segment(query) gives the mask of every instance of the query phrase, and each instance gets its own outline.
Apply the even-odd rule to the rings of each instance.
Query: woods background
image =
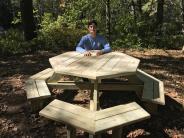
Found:
[[[44,50],[74,50],[77,42],[80,40],[81,36],[86,33],[86,25],[89,19],[96,19],[98,23],[99,33],[104,34],[110,43],[113,49],[122,48],[149,48],[182,49],[184,41],[184,0],[174,0],[176,1],[168,0],[5,0],[0,0],[0,53],[4,55],[11,54],[26,53],[41,49]]]

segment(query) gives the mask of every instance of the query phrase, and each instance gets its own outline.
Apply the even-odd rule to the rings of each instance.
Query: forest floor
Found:
[[[48,60],[49,58],[58,54],[45,51],[40,51],[33,54],[29,54],[16,56],[0,57],[0,137],[23,137],[27,138],[34,137],[57,137],[66,138],[66,128],[63,124],[50,121],[39,116],[37,112],[31,112],[30,107],[26,98],[26,93],[24,90],[25,81],[32,75],[45,69],[51,67]],[[166,106],[159,106],[157,113],[152,115],[150,119],[145,121],[124,127],[122,137],[133,138],[165,138],[169,137],[176,138],[184,138],[184,55],[181,51],[175,50],[161,50],[157,49],[147,50],[131,50],[121,49],[121,51],[140,59],[141,60],[139,68],[164,82],[165,88],[165,92]],[[62,99],[63,100],[86,107],[89,105],[89,91],[76,91],[66,93],[53,91],[55,94],[54,98]],[[135,100],[135,95],[132,93],[124,93],[119,92],[115,93],[108,93],[101,95],[100,101],[102,106],[110,106],[116,103],[120,103],[124,100],[130,99]],[[83,138],[87,135],[79,130],[77,130],[77,138]],[[110,130],[108,134],[103,134],[103,138],[111,138]],[[73,94],[71,99],[71,94]]]

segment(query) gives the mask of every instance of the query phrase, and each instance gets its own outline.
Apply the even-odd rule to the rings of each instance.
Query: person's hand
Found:
[[[92,55],[90,51],[86,51],[84,54],[84,56],[91,56]]]
[[[99,50],[96,52],[96,56],[99,56],[103,54],[104,53],[100,50]]]

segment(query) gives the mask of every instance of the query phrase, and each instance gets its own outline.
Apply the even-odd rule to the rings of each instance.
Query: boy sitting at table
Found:
[[[94,20],[90,20],[88,24],[88,28],[89,34],[86,35],[82,37],[76,48],[76,52],[77,51],[81,53],[84,53],[84,56],[92,56],[93,52],[97,56],[107,53],[111,51],[111,48],[109,44],[105,39],[104,37],[98,34],[97,33],[97,22]]]

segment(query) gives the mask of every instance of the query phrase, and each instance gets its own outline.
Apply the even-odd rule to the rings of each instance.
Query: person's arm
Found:
[[[76,51],[82,53],[86,52],[85,47],[84,49],[85,42],[85,38],[83,36],[80,41],[76,47]]]
[[[111,48],[109,43],[106,43],[104,46],[104,48],[102,50],[103,53],[107,53],[111,52]]]
[[[111,48],[109,43],[105,40],[106,39],[102,37],[101,39],[103,47],[103,49],[101,50],[103,54],[106,53],[111,52]]]

